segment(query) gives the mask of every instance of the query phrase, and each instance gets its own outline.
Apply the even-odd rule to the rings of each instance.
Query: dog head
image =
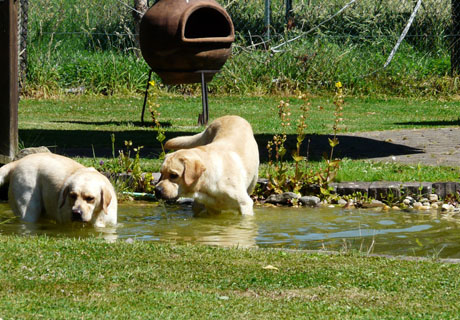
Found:
[[[67,217],[61,217],[65,220],[70,221],[77,221],[95,223],[100,213],[108,214],[108,207],[112,200],[112,194],[110,190],[105,177],[92,168],[86,168],[75,172],[66,182],[61,194],[60,201],[60,208],[62,209],[67,202],[68,206],[63,213]]]
[[[170,199],[174,199],[180,196],[189,194],[199,189],[199,179],[205,170],[205,166],[199,157],[191,150],[179,150],[166,156],[161,168],[161,178],[155,188],[155,193],[159,198]]]

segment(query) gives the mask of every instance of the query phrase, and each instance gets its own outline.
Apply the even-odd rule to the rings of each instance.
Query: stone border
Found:
[[[436,194],[440,199],[444,199],[448,195],[453,195],[460,191],[460,183],[456,182],[408,182],[386,181],[378,181],[374,182],[350,182],[332,183],[329,185],[332,193],[341,196],[353,195],[359,193],[361,194],[377,200],[384,200],[391,196],[395,198],[401,198],[404,196],[418,196],[427,197],[431,194]],[[316,195],[320,193],[318,185],[311,185],[306,193]],[[299,196],[291,192],[285,192],[284,195],[290,198],[299,198]],[[268,183],[268,179],[261,178],[257,181],[259,185],[265,185]]]
[[[460,183],[456,182],[437,182],[433,183],[429,182],[392,182],[378,181],[376,182],[353,182],[333,183],[330,185],[338,195],[350,195],[359,192],[375,199],[378,200],[386,199],[390,194],[398,198],[403,196],[411,196],[416,195],[427,196],[431,194],[437,194],[442,200],[449,194],[453,195],[460,191]]]
[[[437,194],[440,199],[444,199],[448,194],[453,195],[460,191],[460,182],[409,182],[387,181],[378,181],[374,182],[350,182],[330,183],[331,192],[341,196],[351,195],[355,193],[360,193],[376,200],[383,200],[387,199],[389,195],[399,198],[403,196],[421,196],[426,197],[432,194]],[[320,195],[320,190],[319,186],[314,184],[309,186],[308,190],[305,194],[316,195]],[[157,172],[153,172],[153,183],[157,184],[161,175]],[[268,179],[264,178],[259,178],[257,184],[262,186],[268,184]],[[289,192],[283,193],[289,198],[299,198],[299,196]],[[123,180],[129,180],[131,175],[123,174],[117,176]],[[113,178],[113,176],[107,175],[108,177]],[[281,203],[284,201],[281,199]]]
[[[377,181],[375,182],[351,182],[331,183],[332,192],[340,196],[351,195],[355,193],[360,193],[363,195],[367,195],[372,198],[378,200],[386,199],[390,194],[396,198],[400,198],[403,196],[421,196],[426,197],[432,194],[437,194],[440,199],[444,199],[448,194],[453,195],[460,191],[460,182],[408,182],[386,181]],[[315,199],[312,199],[307,196],[303,197],[287,192],[283,194],[289,198],[299,198],[304,205],[315,205]],[[316,185],[311,185],[307,193],[313,195],[319,195],[319,187]],[[7,189],[4,185],[0,191],[0,200],[7,200]],[[269,182],[264,178],[258,178],[258,185],[265,185]],[[130,176],[126,174],[120,174],[117,178],[124,180],[129,180]],[[160,173],[153,173],[154,181],[155,184],[160,178]],[[273,202],[284,203],[284,199],[273,199]],[[282,195],[271,195],[274,197],[279,197]],[[107,175],[112,178],[114,176]],[[272,201],[265,201],[270,203]]]

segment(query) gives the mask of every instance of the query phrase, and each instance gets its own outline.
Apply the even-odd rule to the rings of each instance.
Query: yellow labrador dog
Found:
[[[226,210],[235,210],[244,215],[253,215],[253,201],[249,196],[255,187],[258,176],[259,157],[258,148],[251,126],[247,121],[238,116],[224,116],[213,121],[205,131],[195,135],[174,138],[166,142],[165,149],[179,150],[167,155],[161,168],[161,177],[159,182],[156,186],[156,194],[162,198],[171,199],[179,197],[193,197],[196,204],[204,206],[208,211],[215,212]],[[194,205],[194,211],[198,210],[199,206]]]
[[[35,153],[10,163],[0,168],[0,185],[9,182],[8,199],[13,212],[23,220],[29,222],[35,222],[42,216],[53,219],[60,223],[75,221],[87,222],[98,227],[117,224],[117,199],[113,187],[107,178],[93,168],[88,168],[66,157],[50,153]]]

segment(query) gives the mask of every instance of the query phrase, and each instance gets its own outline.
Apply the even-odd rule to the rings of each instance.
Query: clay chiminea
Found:
[[[140,24],[140,44],[142,55],[153,71],[157,73],[165,84],[179,84],[201,82],[203,73],[206,82],[210,81],[215,73],[219,71],[231,53],[231,45],[234,40],[234,26],[227,12],[215,0],[159,0],[144,15]]]

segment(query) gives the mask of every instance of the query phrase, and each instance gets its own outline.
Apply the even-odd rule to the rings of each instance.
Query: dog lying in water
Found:
[[[0,185],[9,182],[8,199],[13,212],[23,220],[29,222],[35,222],[42,216],[53,219],[60,223],[67,223],[73,221],[87,222],[98,227],[104,227],[108,225],[117,225],[117,199],[113,187],[107,178],[93,168],[88,168],[66,157],[50,153],[35,153],[0,167]]]
[[[259,155],[258,148],[250,123],[238,116],[224,116],[213,121],[206,130],[196,135],[179,137],[168,140],[165,145],[166,149],[179,150],[167,155],[161,168],[161,177],[156,187],[156,193],[159,197],[167,199],[174,199],[178,197],[192,197],[194,201],[194,212],[199,211],[200,205],[210,212],[218,212],[226,210],[235,210],[244,215],[253,215],[253,202],[250,196],[256,184],[258,177]]]

